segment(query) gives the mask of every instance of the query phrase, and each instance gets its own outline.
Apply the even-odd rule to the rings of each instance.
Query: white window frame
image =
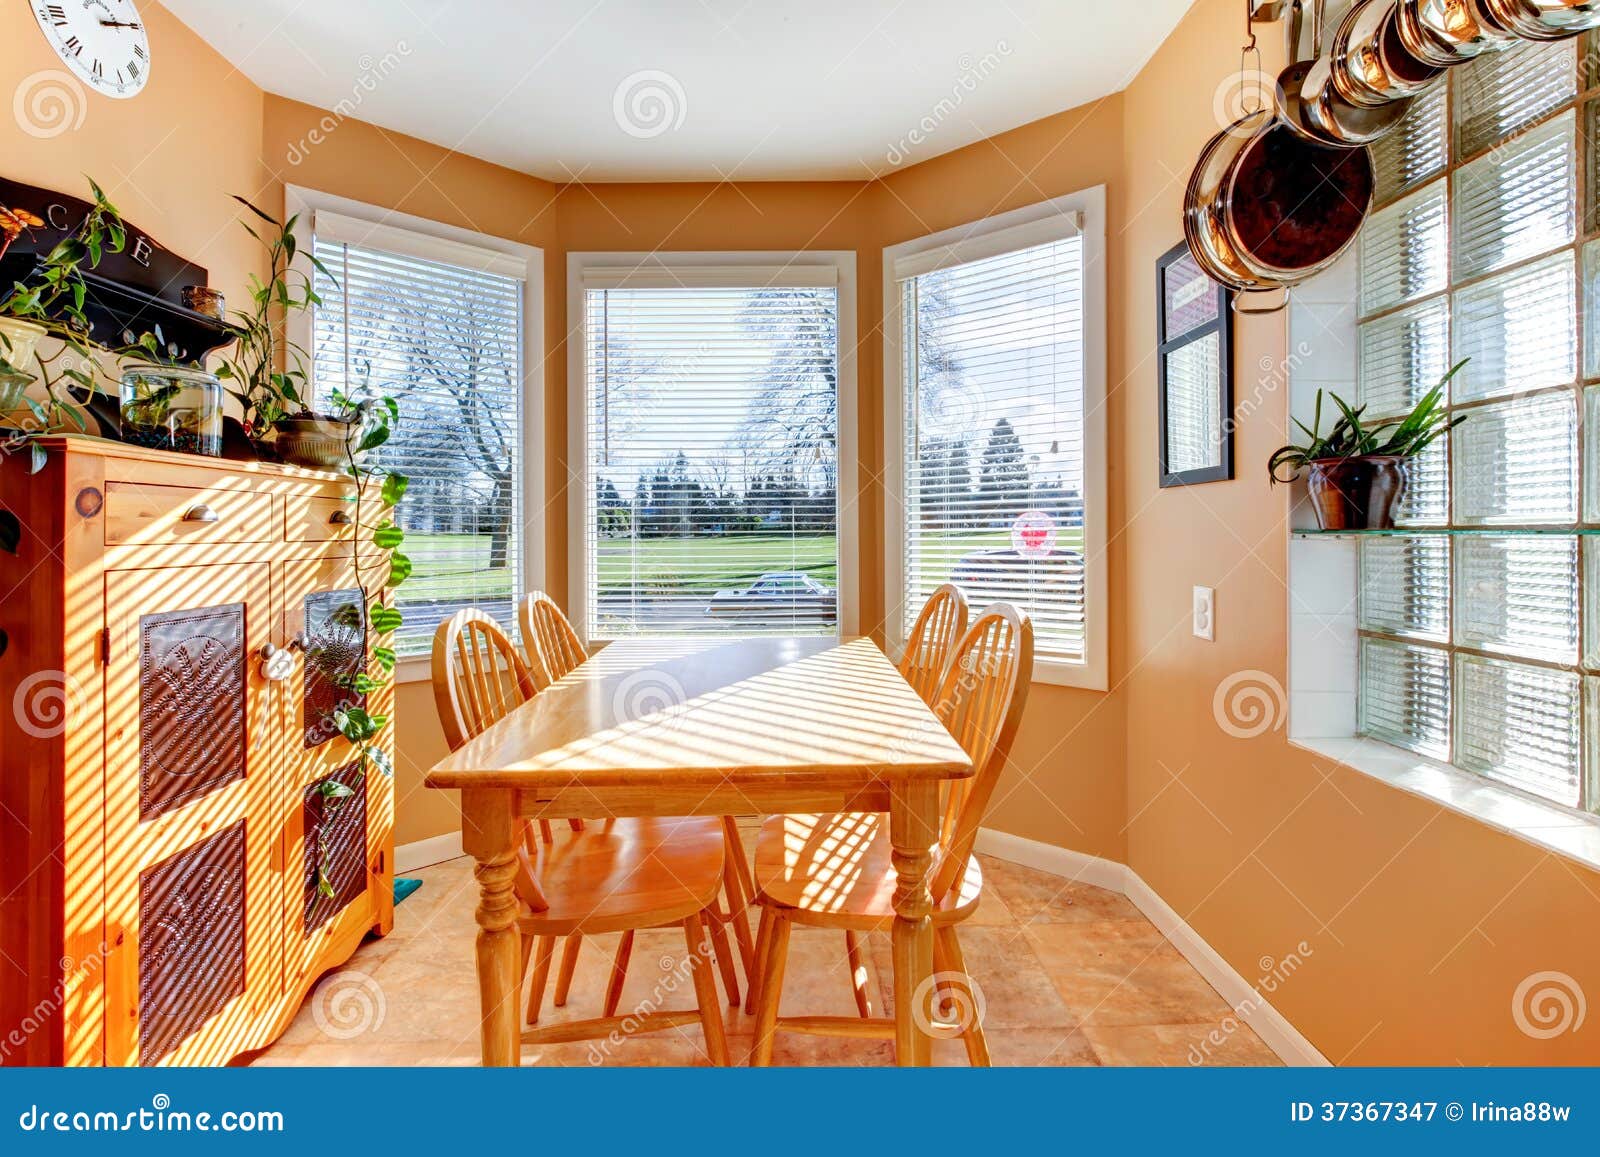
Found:
[[[586,289],[834,285],[837,289],[837,452],[838,464],[837,513],[838,628],[841,638],[860,633],[858,410],[856,352],[857,301],[855,252],[810,250],[728,252],[696,251],[628,252],[571,252],[567,260],[568,324],[568,402],[569,616],[586,648],[596,644],[587,616],[588,580],[585,523],[594,481],[589,477],[586,411],[587,364]]]
[[[903,301],[897,285],[904,279],[952,266],[1081,235],[1084,241],[1083,426],[1084,546],[1087,613],[1084,663],[1037,659],[1032,677],[1037,682],[1101,691],[1108,691],[1109,587],[1107,572],[1106,395],[1106,193],[1103,184],[888,247],[883,252],[883,351],[886,635],[892,656],[899,656],[905,648],[905,514]]]
[[[320,214],[341,240],[411,255],[420,259],[484,269],[523,278],[523,328],[521,352],[523,459],[519,465],[522,486],[521,571],[530,590],[545,586],[544,447],[544,251],[539,248],[300,186],[285,186],[285,217],[298,217],[295,233],[299,249],[295,268],[308,275],[316,220]],[[426,655],[402,659],[396,666],[396,682],[416,682],[431,679],[431,661]],[[308,351],[312,349],[312,318],[308,310],[289,316],[286,336]]]

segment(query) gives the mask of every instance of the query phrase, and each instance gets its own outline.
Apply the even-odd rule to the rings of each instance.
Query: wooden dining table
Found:
[[[427,787],[461,790],[464,851],[474,857],[478,889],[476,960],[480,991],[483,1064],[515,1067],[521,1051],[518,900],[513,890],[518,819],[598,819],[634,816],[713,816],[807,812],[888,812],[896,884],[892,936],[897,1057],[902,1065],[927,1065],[931,1042],[914,1017],[914,997],[930,990],[933,967],[930,873],[939,832],[941,783],[973,775],[972,762],[878,647],[870,639],[766,638],[613,642],[437,764],[426,776]]]

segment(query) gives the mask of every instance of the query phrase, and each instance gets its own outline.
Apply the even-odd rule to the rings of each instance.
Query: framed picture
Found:
[[[1179,244],[1158,259],[1156,275],[1158,334],[1158,445],[1159,485],[1164,488],[1233,479],[1232,293],[1202,273],[1185,244]]]

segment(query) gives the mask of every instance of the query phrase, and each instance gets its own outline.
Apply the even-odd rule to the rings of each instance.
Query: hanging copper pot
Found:
[[[1278,92],[1281,120],[1312,142],[1342,147],[1367,145],[1397,126],[1409,110],[1410,96],[1364,101],[1351,96],[1355,88],[1346,78],[1336,78],[1335,57],[1323,52],[1323,22],[1324,0],[1312,0],[1312,58],[1290,64],[1278,77]],[[1298,45],[1303,6],[1296,4],[1291,19],[1291,41]],[[1341,23],[1340,31],[1347,33],[1353,18],[1368,6],[1360,1]]]
[[[1484,20],[1503,32],[1529,40],[1550,41],[1568,38],[1600,26],[1600,0],[1475,0]]]
[[[1380,106],[1419,95],[1437,83],[1444,73],[1444,67],[1421,60],[1407,50],[1397,28],[1398,8],[1394,0],[1357,0],[1336,31],[1329,49],[1333,80],[1341,95],[1355,105]]]
[[[1467,62],[1486,52],[1502,50],[1515,42],[1514,35],[1487,12],[1490,0],[1396,0],[1394,17],[1395,31],[1407,54],[1424,63],[1439,67],[1448,67]]]
[[[1185,235],[1194,258],[1214,280],[1243,292],[1282,290],[1332,266],[1355,239],[1372,200],[1374,185],[1373,165],[1365,148],[1337,148],[1309,140],[1284,124],[1270,107],[1248,114],[1214,137],[1202,152],[1187,188],[1184,221]],[[1242,307],[1240,312],[1266,312]]]

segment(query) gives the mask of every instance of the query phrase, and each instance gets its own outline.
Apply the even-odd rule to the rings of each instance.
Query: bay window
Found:
[[[854,627],[853,384],[846,342],[853,324],[849,254],[790,255],[571,255],[572,357],[572,606],[575,624],[588,642],[630,637],[775,634],[835,636]]]
[[[1106,676],[1103,490],[1104,382],[1103,190],[1097,189],[891,248],[885,254],[888,634],[897,650],[930,593],[947,581],[961,587],[975,609],[1003,599],[1030,614],[1036,631],[1036,679],[1104,689]]]
[[[396,514],[414,570],[396,596],[405,621],[394,638],[400,656],[424,657],[440,621],[468,606],[486,612],[515,634],[516,600],[522,591],[541,584],[537,472],[528,469],[526,448],[538,430],[537,321],[542,262],[536,249],[305,190],[291,189],[287,199],[302,239],[327,269],[313,276],[320,303],[289,335],[306,350],[314,395],[323,404],[336,390],[350,397],[389,395],[397,399],[401,417],[388,443],[371,452],[371,460],[409,476],[409,489]],[[407,664],[406,677],[424,674]]]
[[[1358,568],[1358,731],[1569,808],[1600,809],[1595,746],[1600,734],[1600,649],[1597,645],[1597,493],[1600,339],[1593,302],[1600,269],[1594,131],[1600,120],[1600,100],[1591,98],[1592,37],[1546,44],[1522,44],[1451,71],[1448,82],[1419,100],[1401,128],[1375,148],[1379,201],[1360,242],[1357,342],[1358,394],[1373,419],[1399,417],[1457,361],[1471,359],[1448,387],[1452,413],[1466,420],[1423,456],[1395,533],[1360,537]]]

